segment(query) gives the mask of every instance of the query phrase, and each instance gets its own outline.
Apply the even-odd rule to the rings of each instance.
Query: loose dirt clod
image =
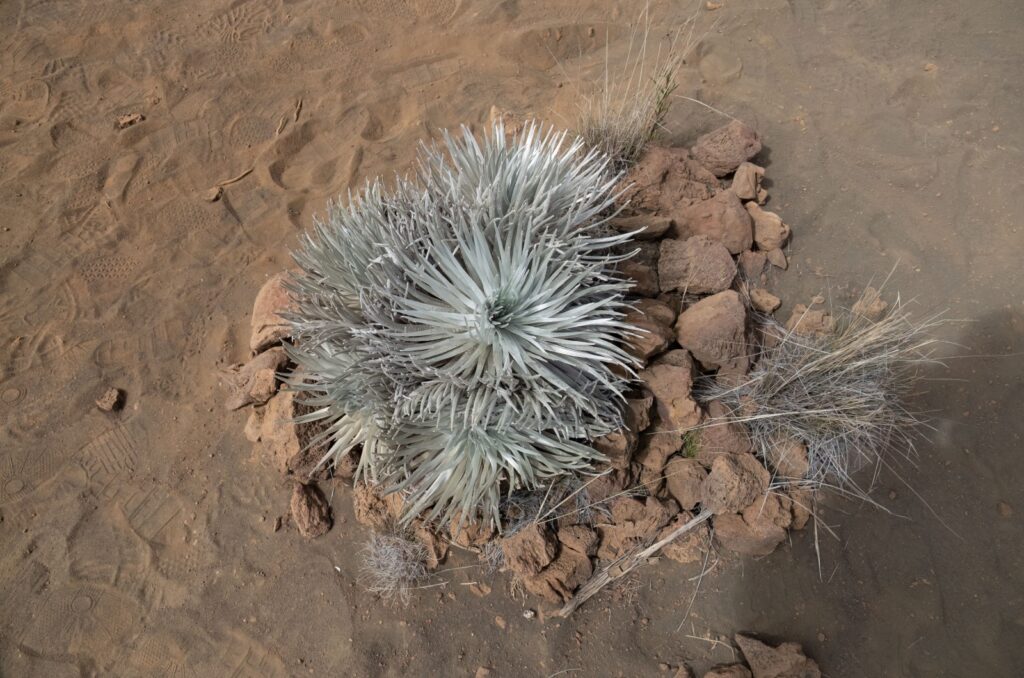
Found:
[[[752,307],[760,312],[768,314],[772,313],[780,307],[782,302],[778,297],[764,289],[755,287],[749,290],[749,295]]]

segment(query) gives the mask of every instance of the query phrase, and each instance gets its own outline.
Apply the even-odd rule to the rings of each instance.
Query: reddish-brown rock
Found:
[[[593,566],[590,559],[586,554],[570,548],[563,548],[559,553],[557,557],[542,571],[536,575],[523,578],[523,584],[528,591],[555,603],[562,603],[568,600],[579,587],[591,578],[593,571]]]
[[[657,414],[664,427],[678,430],[681,433],[699,423],[701,416],[701,410],[691,396],[692,378],[692,371],[686,368],[668,364],[660,364],[651,366],[639,373],[639,377],[654,396]]]
[[[624,419],[626,427],[638,434],[649,428],[652,422],[651,415],[651,411],[654,403],[654,399],[653,395],[641,389],[636,396],[626,396],[626,408],[624,412]]]
[[[698,235],[682,240],[668,238],[661,241],[658,263],[659,284],[662,291],[676,290],[691,294],[706,294],[720,292],[730,287],[737,273],[736,265],[728,249],[719,242],[706,235]]]
[[[771,314],[781,306],[781,301],[778,297],[764,289],[755,287],[749,290],[749,296],[752,307],[758,311],[767,314]]]
[[[720,185],[717,179],[692,158],[686,149],[676,148],[650,147],[633,167],[617,188],[625,189],[618,201],[622,204],[628,203],[630,209],[639,210],[670,216],[681,206],[709,198]]]
[[[252,335],[250,341],[250,348],[255,352],[260,352],[290,336],[292,326],[279,314],[292,309],[292,302],[284,284],[290,274],[281,272],[271,277],[260,289],[255,300],[251,320]]]
[[[624,321],[638,331],[627,339],[627,351],[632,355],[645,361],[667,349],[675,341],[675,333],[672,327],[677,314],[666,303],[653,299],[641,299],[635,302],[634,308],[626,313]]]
[[[558,540],[563,547],[591,556],[596,554],[598,543],[598,536],[596,531],[589,527],[584,525],[575,524],[559,528],[557,535]]]
[[[788,497],[776,494],[767,494],[759,497],[739,514],[731,514],[721,515],[714,518],[715,538],[723,548],[745,555],[758,556],[769,555],[786,539],[786,530],[792,523],[791,506]]]
[[[733,254],[738,254],[751,248],[753,241],[753,223],[751,217],[737,196],[730,191],[721,191],[712,197],[679,210],[674,217],[675,225],[671,232],[674,237],[683,239],[698,235],[705,235],[722,244]]]
[[[103,412],[113,412],[120,409],[123,404],[123,392],[117,388],[111,387],[104,390],[102,394],[95,402],[96,407]],[[228,408],[231,409],[238,409],[236,408]]]
[[[801,441],[790,438],[777,439],[767,453],[768,461],[778,476],[785,479],[800,480],[805,478],[809,470],[809,461],[807,447]]]
[[[683,510],[693,510],[701,500],[701,487],[708,473],[698,460],[681,456],[673,456],[665,466],[665,474],[668,491]]]
[[[761,149],[762,145],[758,133],[740,121],[735,120],[723,126],[699,137],[692,149],[693,157],[704,167],[717,177],[722,177],[733,172],[744,162],[754,157]]]
[[[653,497],[648,497],[642,500],[631,497],[619,497],[611,502],[612,524],[599,527],[601,539],[597,554],[602,560],[614,560],[647,543],[656,536],[678,511],[673,502],[663,502]]]
[[[646,297],[654,297],[658,295],[660,290],[656,266],[637,259],[630,259],[617,264],[617,268],[624,278],[631,282],[630,293]]]
[[[766,270],[768,263],[767,256],[764,252],[748,250],[741,253],[737,260],[739,270],[744,279],[751,285],[758,285],[763,284]]]
[[[806,656],[798,643],[783,643],[776,647],[772,647],[753,637],[737,634],[734,639],[750,667],[753,678],[821,678],[821,672],[816,662]]]
[[[639,441],[638,434],[627,427],[596,438],[591,441],[591,446],[605,457],[609,466],[620,469],[627,468],[631,462]]]
[[[515,574],[523,578],[537,575],[552,562],[558,550],[557,540],[549,528],[545,524],[530,523],[511,536],[501,540],[501,546],[506,566]]]
[[[711,401],[708,405],[708,413],[711,419],[706,421],[698,433],[699,437],[696,458],[704,465],[709,467],[718,455],[742,455],[752,451],[752,444],[748,430],[744,424],[728,420],[730,413],[719,401]]]
[[[230,368],[225,375],[225,384],[228,391],[226,406],[228,410],[236,410],[251,404],[264,404],[277,392],[277,373],[288,363],[288,358],[283,347],[274,347],[259,354],[244,365],[237,365]]]
[[[754,230],[754,240],[760,250],[768,251],[782,248],[790,236],[791,230],[777,214],[763,209],[755,202],[748,202],[744,205],[753,220]]]
[[[813,502],[813,492],[807,489],[794,488],[790,488],[786,491],[790,499],[792,516],[791,529],[798,530],[802,530],[807,524],[812,516]]]
[[[427,554],[427,560],[426,565],[429,570],[435,570],[445,559],[448,552],[448,543],[443,539],[431,528],[420,520],[413,521],[412,531],[412,535],[415,540],[425,547]]]
[[[332,522],[330,514],[330,508],[325,498],[315,486],[296,483],[294,487],[290,503],[291,518],[301,535],[308,538],[315,538],[323,535],[330,529]]]
[[[727,290],[701,300],[681,313],[676,323],[677,341],[693,355],[701,364],[710,369],[737,365],[747,362],[746,323],[746,308],[736,291]]]
[[[630,466],[625,468],[609,468],[598,476],[587,480],[586,492],[590,502],[594,504],[603,502],[622,493],[633,485],[634,479]]]
[[[722,455],[714,458],[708,475],[701,487],[701,506],[717,515],[737,513],[745,508],[767,492],[770,479],[768,471],[750,454]]]
[[[874,288],[869,286],[864,291],[860,298],[853,305],[852,310],[855,315],[860,315],[869,320],[877,322],[884,316],[889,304],[880,298],[879,292]]]
[[[834,331],[834,322],[832,316],[823,310],[813,310],[802,304],[797,304],[785,326],[788,331],[801,336],[826,336]]]
[[[737,167],[730,188],[741,200],[755,200],[759,203],[764,203],[767,198],[767,192],[762,188],[761,184],[765,171],[762,167],[745,161]]]
[[[784,270],[788,269],[788,261],[786,256],[782,249],[773,249],[765,252],[768,262],[777,268]]]
[[[684,533],[662,548],[662,553],[667,557],[675,561],[686,564],[702,561],[711,544],[711,537],[709,524],[705,521]],[[657,538],[659,540],[666,538],[676,530],[688,523],[694,516],[690,513],[685,511],[678,514],[659,534]]]

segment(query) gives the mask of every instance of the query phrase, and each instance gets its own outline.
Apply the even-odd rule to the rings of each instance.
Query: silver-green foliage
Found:
[[[293,387],[307,392],[311,420],[329,418],[331,446],[322,463],[332,463],[362,445],[358,474],[393,491],[409,491],[407,518],[427,510],[429,518],[482,513],[496,520],[501,491],[535,487],[543,480],[588,467],[597,455],[582,442],[619,427],[623,378],[634,366],[621,345],[629,330],[622,320],[627,283],[614,273],[614,248],[628,237],[611,232],[604,223],[613,210],[615,181],[607,157],[533,126],[509,140],[498,124],[480,142],[466,129],[439,147],[423,147],[414,179],[399,179],[390,191],[377,179],[347,204],[333,203],[294,256],[301,270],[292,282],[294,343],[288,350],[299,367],[291,379]]]

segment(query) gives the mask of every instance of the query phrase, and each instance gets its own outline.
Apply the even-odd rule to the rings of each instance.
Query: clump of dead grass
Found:
[[[894,456],[913,462],[916,455],[915,442],[925,421],[921,413],[910,409],[909,400],[919,385],[923,366],[936,363],[934,329],[945,321],[938,315],[917,321],[899,300],[877,321],[853,311],[837,314],[833,331],[807,336],[789,331],[770,318],[761,318],[763,336],[767,338],[746,381],[738,386],[711,381],[702,388],[702,399],[723,401],[731,410],[730,420],[747,424],[756,450],[763,459],[771,459],[770,450],[782,440],[795,439],[806,444],[810,466],[805,485],[813,489],[825,487],[866,498],[871,488],[861,488],[853,479],[854,473],[866,466],[889,466]]]
[[[668,39],[659,41],[655,49],[650,48],[652,28],[649,7],[645,8],[632,27],[626,56],[618,67],[612,67],[606,40],[604,77],[595,92],[583,95],[576,127],[579,134],[589,145],[600,150],[613,159],[619,169],[626,169],[638,160],[646,147],[662,129],[671,104],[671,97],[678,86],[677,72],[696,43],[694,36],[698,16],[696,12],[671,34]]]
[[[405,605],[409,603],[411,591],[422,583],[428,574],[427,564],[429,556],[427,549],[424,545],[398,532],[380,533],[374,532],[363,550],[363,560],[359,576],[369,591],[377,594],[388,603]]]

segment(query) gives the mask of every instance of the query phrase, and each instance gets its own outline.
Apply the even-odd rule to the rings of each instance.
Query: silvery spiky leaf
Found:
[[[288,349],[299,368],[289,382],[309,394],[310,419],[329,418],[332,442],[326,463],[363,445],[360,473],[374,473],[378,482],[410,492],[409,516],[425,510],[441,519],[478,510],[495,517],[500,491],[534,487],[545,479],[588,467],[596,453],[575,439],[590,439],[619,427],[623,378],[634,365],[621,346],[629,330],[622,320],[628,283],[613,272],[621,257],[610,252],[629,237],[609,231],[604,223],[613,210],[615,180],[603,155],[582,152],[581,142],[566,143],[565,136],[531,126],[514,139],[507,139],[499,123],[480,143],[466,129],[457,137],[445,136],[444,148],[423,148],[415,182],[400,180],[391,192],[376,181],[346,206],[333,204],[295,257],[301,269],[291,287],[298,308],[291,317],[296,343]]]

